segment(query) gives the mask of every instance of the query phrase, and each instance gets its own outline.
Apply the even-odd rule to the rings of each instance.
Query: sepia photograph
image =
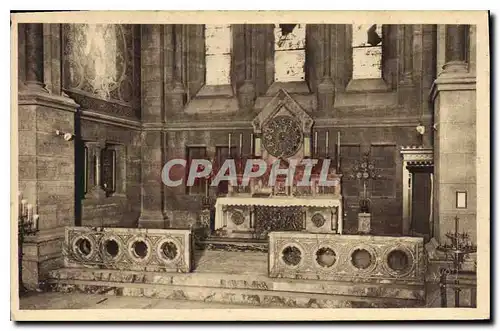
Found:
[[[11,316],[12,320],[331,320],[490,319],[490,314],[489,33],[489,12],[347,12],[103,12],[11,13],[12,80],[11,145]]]

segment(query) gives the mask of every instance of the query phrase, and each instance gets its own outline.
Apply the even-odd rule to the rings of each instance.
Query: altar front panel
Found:
[[[227,236],[232,237],[242,237],[253,238],[263,232],[277,231],[281,230],[290,231],[304,231],[322,233],[342,233],[342,198],[319,198],[307,199],[288,197],[270,197],[266,198],[254,197],[222,197],[217,199],[215,207],[215,230],[224,229]],[[271,222],[262,223],[267,218]]]

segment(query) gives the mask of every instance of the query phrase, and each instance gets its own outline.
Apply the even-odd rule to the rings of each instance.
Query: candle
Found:
[[[250,138],[250,153],[251,155],[255,154],[253,152],[253,141],[254,137],[253,133],[251,133]]]
[[[26,199],[22,199],[21,202],[21,215],[24,216],[25,216],[26,212],[26,207],[27,201]]]
[[[329,154],[329,132],[327,129],[326,133],[325,142],[325,150],[327,157]]]
[[[231,133],[229,133],[228,136],[228,156],[231,157]]]
[[[319,132],[315,131],[314,142],[314,153],[316,157],[317,154],[317,147],[318,137],[318,133]]]
[[[38,224],[39,216],[38,214],[35,214],[33,218],[33,228],[36,229],[38,228]]]
[[[33,206],[32,204],[28,204],[27,207],[27,211],[28,221],[31,221],[33,216]]]
[[[340,174],[340,151],[341,147],[340,142],[340,130],[338,133],[337,150],[337,165],[338,171]]]
[[[19,211],[19,216],[18,216],[19,218],[22,214],[22,203],[21,205],[22,198],[22,194],[20,191],[18,194],[18,204],[19,208],[18,213]]]
[[[242,154],[242,135],[243,137],[242,133],[240,133],[239,138],[239,155],[241,158]]]

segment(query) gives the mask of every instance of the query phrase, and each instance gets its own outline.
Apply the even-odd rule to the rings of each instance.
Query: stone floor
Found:
[[[182,300],[174,300],[155,298],[116,296],[93,294],[48,292],[49,293],[32,293],[20,299],[20,309],[136,309],[165,309],[174,308],[178,309],[245,308],[260,308],[245,305],[217,303],[213,302],[202,302]],[[206,251],[197,251],[195,255],[195,271],[203,273],[216,273],[220,272],[234,274],[254,274],[267,275],[267,253],[257,252],[247,252],[243,255],[239,252],[211,251]]]
[[[213,309],[217,308],[228,309],[239,309],[264,308],[243,305],[188,301],[178,300],[158,299],[142,297],[135,297],[115,296],[92,294],[70,293],[46,292],[48,293],[33,293],[21,298],[20,305],[20,310],[47,309]]]

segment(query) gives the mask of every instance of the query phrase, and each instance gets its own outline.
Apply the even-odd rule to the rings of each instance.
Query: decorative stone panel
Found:
[[[322,208],[314,207],[310,207],[306,209],[306,231],[314,233],[337,233],[338,227],[338,207],[326,207]]]
[[[118,228],[72,227],[66,227],[64,249],[65,267],[76,267],[113,269],[139,271],[172,272],[190,272],[192,263],[192,238],[190,229],[152,229]]]
[[[306,279],[344,281],[372,281],[378,283],[399,283],[418,285],[424,284],[425,264],[423,246],[423,238],[349,235],[297,232],[270,232],[269,237],[269,277],[278,278]]]

